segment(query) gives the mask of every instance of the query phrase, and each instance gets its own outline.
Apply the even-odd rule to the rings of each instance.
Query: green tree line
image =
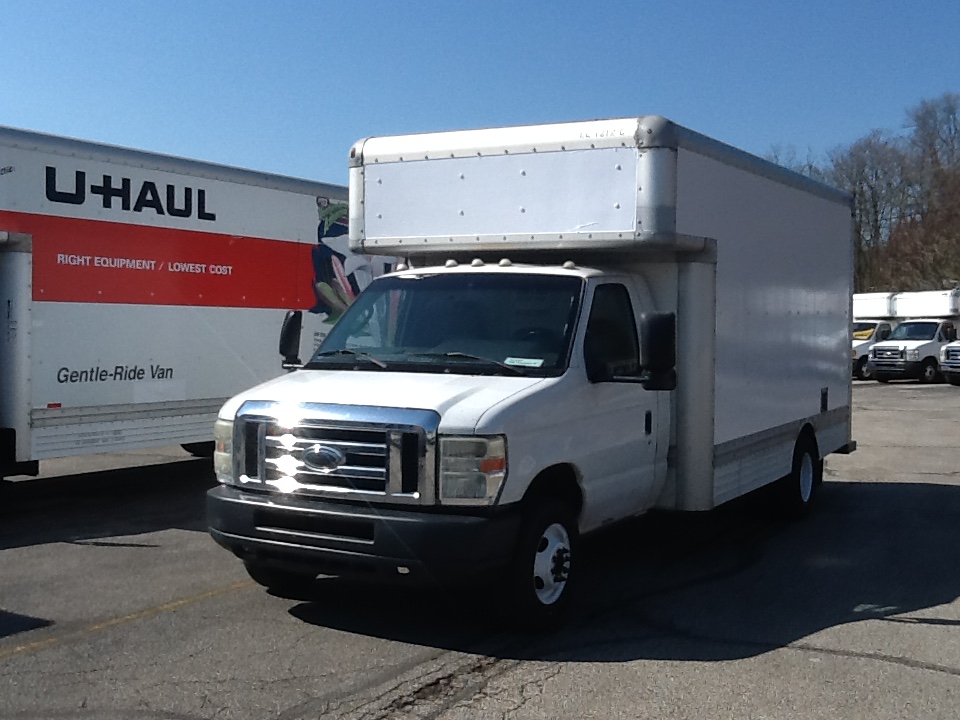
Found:
[[[798,159],[795,151],[775,148],[767,158],[853,194],[857,241],[855,249],[855,292],[898,291],[950,288],[960,285],[960,94],[947,93],[937,99],[921,101],[917,106],[907,109],[904,126],[900,132],[875,130],[848,146],[835,149],[822,158]]]

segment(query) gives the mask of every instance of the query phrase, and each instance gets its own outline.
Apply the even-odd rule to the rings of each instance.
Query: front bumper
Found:
[[[954,366],[941,365],[941,371],[947,381],[955,382],[960,380],[960,367]]]
[[[923,361],[885,361],[878,363],[873,360],[869,360],[867,366],[873,375],[879,379],[918,379],[922,376],[923,370]]]
[[[506,566],[512,556],[521,524],[519,508],[493,508],[484,515],[401,510],[392,508],[345,504],[245,491],[221,485],[207,492],[208,530],[215,541],[243,559],[267,566],[313,574],[364,576],[372,579],[417,582],[456,582],[490,574]]]

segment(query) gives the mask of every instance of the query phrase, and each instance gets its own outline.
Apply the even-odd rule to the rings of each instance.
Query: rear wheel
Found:
[[[810,435],[804,434],[799,437],[794,449],[791,474],[780,481],[780,503],[787,516],[798,517],[807,513],[815,500],[823,480],[823,462],[820,456],[815,439]]]
[[[516,613],[516,620],[522,627],[540,629],[557,624],[569,600],[571,580],[574,576],[574,563],[578,540],[576,521],[568,507],[554,499],[539,500],[528,515],[518,541],[513,562],[507,580],[511,604]]]

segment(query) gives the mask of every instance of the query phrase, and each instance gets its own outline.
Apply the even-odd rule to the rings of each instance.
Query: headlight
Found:
[[[507,471],[506,444],[502,436],[487,437],[445,437],[440,439],[439,499],[442,504],[489,505],[495,502]]]
[[[909,361],[919,361],[920,357],[919,349],[907,349],[905,352],[905,359]]]
[[[225,484],[230,484],[234,482],[233,467],[233,421],[218,419],[214,426],[214,453],[213,457],[215,473],[218,481]]]

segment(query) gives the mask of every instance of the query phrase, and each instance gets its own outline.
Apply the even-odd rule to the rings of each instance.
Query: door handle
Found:
[[[647,410],[645,414],[645,434],[649,436],[652,432],[652,411]]]

